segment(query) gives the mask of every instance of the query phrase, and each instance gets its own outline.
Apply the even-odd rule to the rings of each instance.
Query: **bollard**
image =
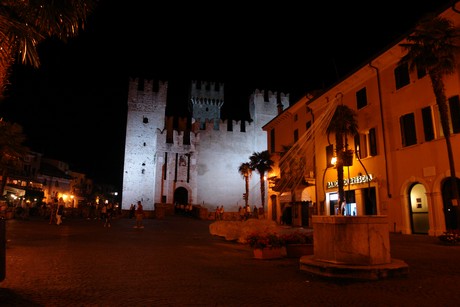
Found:
[[[1,217],[0,218],[0,281],[4,281],[6,274],[6,229],[5,224],[6,226],[5,218]]]

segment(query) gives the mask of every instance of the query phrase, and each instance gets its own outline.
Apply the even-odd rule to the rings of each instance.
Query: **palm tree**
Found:
[[[11,71],[12,65],[17,61],[22,64],[29,64],[36,68],[40,67],[40,61],[37,50],[38,44],[47,38],[54,37],[64,41],[79,34],[79,30],[84,28],[88,16],[95,8],[99,0],[61,0],[57,1],[41,0],[28,1],[10,0],[3,0],[0,5],[0,40],[1,44],[0,53],[0,96],[3,96],[8,82]]]
[[[326,130],[328,138],[331,133],[335,133],[337,164],[336,163],[337,172],[339,204],[341,205],[345,200],[343,167],[345,160],[350,153],[348,146],[348,136],[354,137],[358,132],[358,126],[355,111],[344,105],[338,105],[330,122]]]
[[[264,208],[265,202],[265,177],[264,179],[266,173],[271,171],[274,164],[274,162],[271,158],[268,150],[260,152],[255,152],[249,157],[250,163],[250,168],[257,171],[260,177],[261,204],[262,208]]]
[[[21,170],[21,162],[29,151],[29,149],[21,144],[26,140],[26,138],[22,131],[22,127],[18,124],[6,122],[0,119],[0,167],[2,175],[2,181],[0,187],[0,195],[3,195],[4,189],[6,185],[8,175],[11,170]]]
[[[249,181],[251,177],[252,173],[252,170],[249,163],[247,162],[245,162],[240,165],[238,169],[239,172],[242,176],[245,182],[245,198],[244,196],[245,203],[245,207],[249,206],[248,205],[249,191]]]
[[[441,124],[446,144],[452,184],[452,192],[453,200],[457,202],[457,218],[460,218],[460,211],[459,192],[457,183],[451,139],[450,124],[448,112],[448,108],[443,77],[454,73],[457,69],[456,56],[460,50],[458,43],[460,36],[460,29],[454,26],[451,21],[442,17],[435,16],[423,19],[416,27],[413,34],[409,35],[406,43],[399,44],[407,51],[407,54],[401,58],[399,64],[409,64],[409,69],[412,70],[418,69],[427,71],[431,81],[434,94],[439,111]]]

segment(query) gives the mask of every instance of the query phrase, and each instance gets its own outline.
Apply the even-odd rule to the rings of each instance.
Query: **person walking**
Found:
[[[105,220],[104,227],[111,227],[111,222],[113,214],[113,205],[110,201],[108,204],[106,204]]]
[[[141,202],[142,201],[138,201],[136,211],[136,226],[135,224],[134,228],[144,228],[143,223],[143,219],[144,215],[143,206]]]

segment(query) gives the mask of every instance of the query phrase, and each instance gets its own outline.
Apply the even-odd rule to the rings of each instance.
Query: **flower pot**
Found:
[[[287,257],[292,258],[300,258],[301,256],[308,255],[312,255],[313,253],[313,244],[286,244],[286,251]]]
[[[283,248],[281,247],[275,248],[271,248],[265,247],[267,248],[259,249],[254,249],[253,251],[255,260],[256,259],[275,259],[282,258],[283,256]]]

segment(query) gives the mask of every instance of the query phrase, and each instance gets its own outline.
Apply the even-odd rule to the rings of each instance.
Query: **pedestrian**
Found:
[[[220,220],[224,220],[224,209],[223,205],[221,205],[219,213],[220,215]]]
[[[251,216],[251,209],[249,205],[246,205],[245,210],[246,211],[245,218],[246,220],[250,218]]]
[[[133,204],[130,205],[129,214],[129,219],[130,219],[134,218],[136,209],[136,206]]]
[[[49,224],[54,224],[56,221],[56,217],[58,205],[58,199],[54,197],[52,205],[51,203],[50,206],[50,217]]]
[[[218,206],[216,206],[215,213],[215,220],[219,220],[220,218],[220,207]]]
[[[144,228],[143,224],[143,220],[144,216],[143,206],[141,202],[142,201],[138,201],[137,203],[136,214],[136,226],[135,224],[134,228]]]
[[[113,205],[110,201],[108,204],[106,204],[105,220],[104,227],[111,227],[111,223],[113,212]]]
[[[105,202],[102,206],[100,215],[102,220],[106,221],[107,208],[108,204],[106,203]]]
[[[238,213],[239,211],[239,216],[241,221],[245,220],[245,211],[243,207],[241,206],[239,206]]]
[[[260,218],[258,216],[258,209],[256,205],[254,205],[253,213],[253,217],[256,219]]]
[[[56,224],[58,225],[62,224],[62,217],[64,209],[64,202],[62,197],[60,197],[58,203],[58,205],[56,213]]]

